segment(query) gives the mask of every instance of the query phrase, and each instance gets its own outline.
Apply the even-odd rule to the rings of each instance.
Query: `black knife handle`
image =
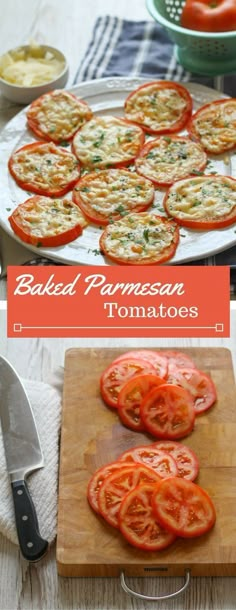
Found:
[[[14,503],[15,515],[17,531],[20,547],[23,557],[27,560],[33,562],[40,560],[46,553],[49,543],[40,536],[37,517],[34,505],[31,498],[26,482],[23,480],[22,480],[11,483]]]

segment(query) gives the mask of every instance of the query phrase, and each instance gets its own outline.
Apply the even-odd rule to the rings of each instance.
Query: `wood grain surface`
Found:
[[[72,349],[66,352],[65,368],[59,487],[59,506],[57,552],[58,572],[64,576],[118,576],[122,569],[130,576],[152,576],[155,568],[155,574],[169,576],[184,574],[186,568],[190,568],[193,576],[211,575],[236,575],[236,523],[232,524],[236,495],[236,400],[232,362],[230,351],[222,348],[193,348],[187,351],[195,361],[197,368],[210,374],[217,388],[217,401],[211,409],[196,418],[194,431],[182,441],[195,451],[200,461],[200,471],[197,482],[211,495],[216,508],[217,518],[215,527],[206,535],[194,540],[179,539],[170,547],[158,553],[137,550],[124,541],[119,532],[93,513],[88,504],[86,496],[87,484],[93,472],[104,464],[114,461],[121,453],[132,446],[151,443],[152,439],[144,433],[137,433],[129,430],[120,423],[116,411],[105,406],[100,395],[99,380],[102,372],[121,351],[113,349]]]

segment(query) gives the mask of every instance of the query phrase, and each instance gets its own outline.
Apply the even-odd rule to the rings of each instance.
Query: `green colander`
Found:
[[[146,0],[146,5],[149,12],[155,20],[165,27],[171,39],[176,44],[176,51],[178,60],[185,69],[191,72],[211,76],[217,76],[236,72],[236,31],[209,33],[186,29],[180,26],[180,17],[185,0]]]

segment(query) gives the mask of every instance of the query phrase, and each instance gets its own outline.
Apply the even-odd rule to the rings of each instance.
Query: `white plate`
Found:
[[[5,230],[20,243],[23,244],[13,232],[8,221],[8,217],[13,209],[27,198],[26,192],[19,188],[9,173],[7,165],[8,160],[13,151],[35,140],[26,127],[26,108],[9,122],[1,134],[1,147],[0,170],[1,181],[0,198],[0,223]],[[124,116],[123,107],[124,101],[128,94],[138,86],[148,81],[147,79],[135,78],[119,78],[115,77],[85,82],[70,89],[75,94],[85,99],[89,105],[96,114],[112,114],[118,116]],[[212,255],[220,251],[227,249],[236,244],[236,236],[235,225],[228,228],[218,230],[202,232],[180,228],[180,242],[174,257],[169,263],[178,264]],[[69,264],[98,265],[107,265],[111,264],[99,252],[99,238],[101,234],[100,228],[90,224],[80,237],[68,244],[57,248],[38,248],[24,244],[29,249],[43,256],[49,257],[57,261]],[[224,96],[217,91],[198,84],[183,83],[192,95],[195,109],[206,103]],[[236,177],[236,155],[228,153],[212,160],[211,168],[205,172],[214,171],[220,174]],[[160,212],[163,193],[157,192],[155,202],[155,211]]]

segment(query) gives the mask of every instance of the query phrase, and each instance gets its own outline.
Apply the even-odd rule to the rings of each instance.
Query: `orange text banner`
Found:
[[[12,266],[8,268],[8,337],[202,337],[229,337],[229,312],[230,308],[229,295],[229,267],[184,266],[136,267],[64,266],[26,267]]]

